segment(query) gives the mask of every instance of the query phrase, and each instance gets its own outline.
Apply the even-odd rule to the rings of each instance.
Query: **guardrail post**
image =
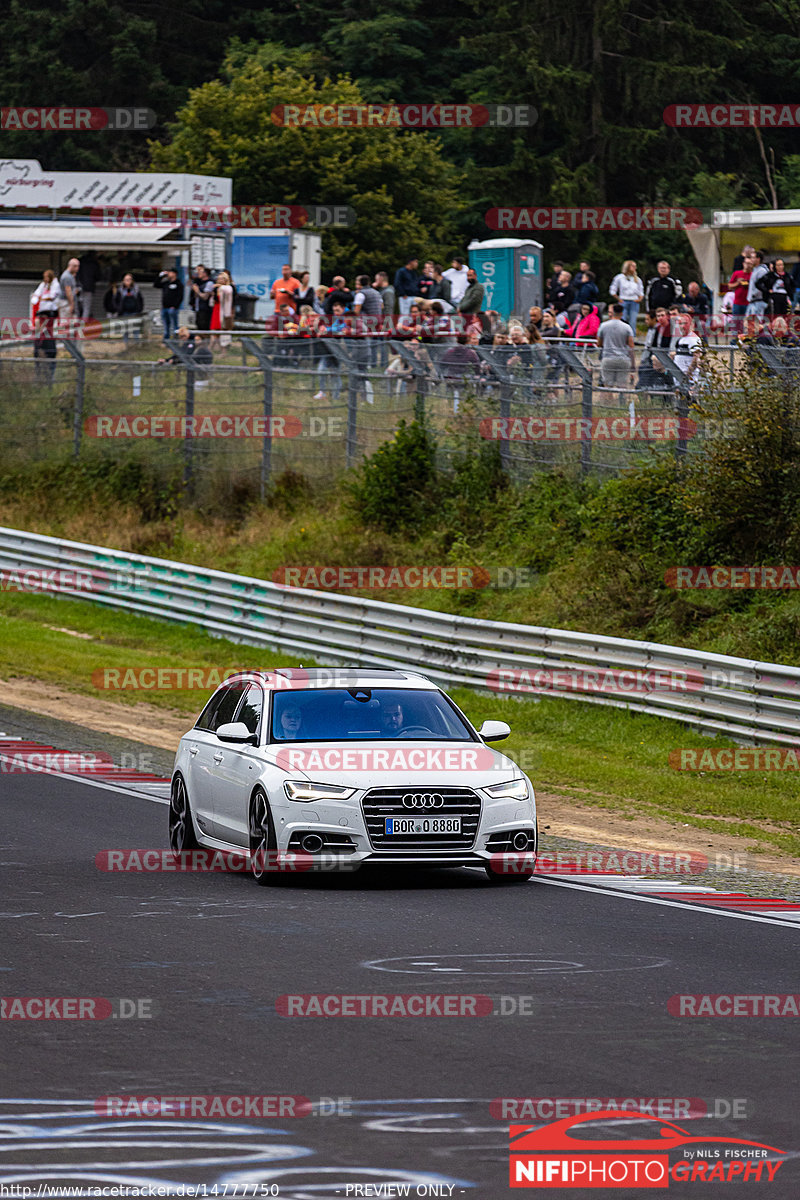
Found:
[[[75,362],[76,368],[76,379],[73,421],[73,457],[78,459],[80,451],[83,419],[85,388],[85,359],[72,340],[63,338],[62,342]]]

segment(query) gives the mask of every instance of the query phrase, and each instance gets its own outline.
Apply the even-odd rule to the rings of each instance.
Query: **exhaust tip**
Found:
[[[304,851],[310,854],[315,854],[322,850],[324,843],[322,838],[317,833],[311,833],[303,836],[301,840],[301,846]]]

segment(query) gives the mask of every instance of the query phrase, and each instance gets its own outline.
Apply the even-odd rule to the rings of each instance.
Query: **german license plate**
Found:
[[[461,834],[461,817],[423,817],[405,818],[391,817],[385,819],[385,835],[394,835]]]

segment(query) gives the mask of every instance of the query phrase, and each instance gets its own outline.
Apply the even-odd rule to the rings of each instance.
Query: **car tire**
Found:
[[[177,853],[197,849],[199,844],[195,831],[188,793],[183,777],[178,774],[173,780],[170,794],[169,817],[169,842],[171,850]]]
[[[278,874],[270,860],[270,855],[274,855],[277,848],[277,843],[272,815],[267,797],[262,788],[257,788],[251,798],[249,818],[249,826],[250,872],[256,883],[263,887],[275,882]]]

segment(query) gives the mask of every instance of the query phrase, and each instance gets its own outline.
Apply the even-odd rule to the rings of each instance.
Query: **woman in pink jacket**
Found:
[[[575,346],[581,346],[595,340],[600,324],[600,318],[596,306],[584,302],[573,324],[566,332],[566,336],[575,340]]]

